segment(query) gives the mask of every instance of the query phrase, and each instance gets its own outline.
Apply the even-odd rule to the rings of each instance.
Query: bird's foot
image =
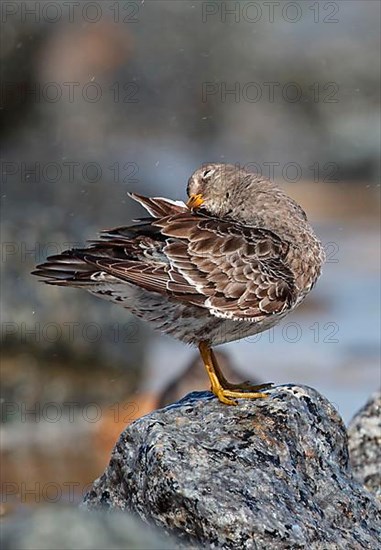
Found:
[[[232,384],[227,381],[223,375],[220,369],[212,349],[207,342],[203,341],[199,343],[199,351],[211,383],[211,390],[217,397],[219,401],[227,405],[237,405],[237,401],[235,399],[241,398],[246,399],[255,399],[267,397],[267,394],[259,390],[267,390],[271,388],[273,384],[271,383],[257,385],[253,385],[249,382],[245,382],[240,384]]]
[[[270,389],[275,385],[271,382],[258,385],[254,385],[249,381],[244,381],[246,382],[238,383],[232,383],[228,382],[223,385],[227,388],[225,389],[234,390],[243,390],[253,392],[257,392],[263,390],[268,390]]]
[[[255,399],[268,397],[268,394],[256,391],[242,391],[227,389],[219,386],[217,387],[212,387],[212,392],[218,397],[219,401],[225,404],[230,405],[237,405],[236,399],[240,398],[249,399]]]

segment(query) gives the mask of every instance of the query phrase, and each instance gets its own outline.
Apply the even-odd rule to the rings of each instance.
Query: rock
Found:
[[[175,543],[154,529],[149,528],[139,520],[129,515],[116,512],[111,513],[97,512],[89,513],[83,510],[59,507],[57,508],[43,508],[25,517],[15,518],[1,525],[1,550],[87,550],[158,550],[159,548],[173,550],[178,547]]]
[[[287,548],[334,549],[341,548],[352,549],[381,547],[380,503],[353,476],[349,464],[346,429],[338,413],[327,400],[311,388],[287,385],[274,388],[266,400],[240,400],[237,407],[222,405],[210,392],[194,392],[177,403],[138,419],[123,432],[115,447],[108,467],[86,496],[84,506],[90,509],[105,507],[135,512],[145,521],[156,525],[192,544],[200,544],[204,547],[232,549],[283,549]]]
[[[355,416],[352,420],[348,429],[350,461],[355,478],[366,487],[369,491],[374,492],[379,499],[381,499],[381,392],[376,392],[369,400],[366,404]]]

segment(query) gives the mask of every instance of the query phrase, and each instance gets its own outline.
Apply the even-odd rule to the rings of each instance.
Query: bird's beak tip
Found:
[[[203,203],[204,201],[202,194],[192,194],[187,202],[187,207],[192,210],[195,209],[199,208]]]

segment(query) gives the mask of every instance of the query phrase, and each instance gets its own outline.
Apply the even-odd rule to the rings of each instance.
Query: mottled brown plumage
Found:
[[[323,250],[300,206],[273,182],[249,173],[232,165],[210,164],[197,170],[188,181],[189,205],[160,198],[148,198],[135,194],[130,196],[141,203],[153,217],[141,220],[135,225],[104,232],[86,248],[72,250],[50,258],[34,272],[51,284],[82,287],[99,296],[120,303],[136,315],[147,320],[157,328],[186,342],[199,345],[212,382],[212,388],[222,401],[231,403],[232,389],[219,371],[209,347],[269,329],[303,300],[319,277],[324,257]],[[244,394],[251,397],[264,395],[255,392]]]

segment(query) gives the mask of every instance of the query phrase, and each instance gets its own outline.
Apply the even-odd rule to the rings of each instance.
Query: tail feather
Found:
[[[141,219],[137,224],[131,226],[119,227],[101,232],[99,238],[88,242],[89,246],[85,248],[77,248],[65,251],[61,254],[48,257],[46,261],[36,267],[32,274],[42,278],[45,283],[53,285],[83,287],[97,286],[101,283],[122,282],[108,270],[99,266],[98,262],[100,259],[119,260],[147,261],[148,256],[152,262],[160,255],[160,251],[164,245],[165,237],[160,233],[160,229],[152,224],[154,218],[158,218],[187,211],[186,204],[158,197],[149,198],[131,192],[130,197],[140,203],[149,213],[153,217]]]
[[[84,260],[82,256],[86,249],[73,249],[66,251],[60,255],[51,256],[47,258],[47,262],[37,265],[32,274],[42,278],[45,283],[54,285],[67,286],[81,286],[95,283],[90,277],[99,269],[92,264]]]

